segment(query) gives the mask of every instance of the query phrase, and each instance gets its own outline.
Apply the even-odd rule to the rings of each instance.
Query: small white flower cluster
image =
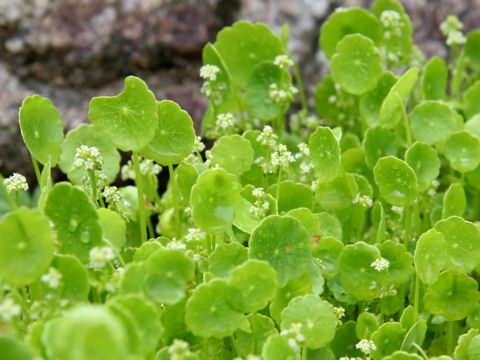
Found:
[[[363,352],[365,355],[369,355],[371,352],[376,350],[377,348],[375,344],[372,340],[365,339],[361,339],[356,345],[356,348]]]
[[[99,247],[98,246],[92,248],[89,253],[90,266],[93,268],[103,268],[106,264],[107,262],[112,260],[115,259],[115,254],[112,248],[107,246]]]
[[[200,140],[202,140],[200,136],[196,136],[195,139],[193,147],[193,152],[200,152],[204,150],[205,148],[205,144]]]
[[[112,207],[116,207],[120,201],[121,197],[117,187],[115,186],[108,186],[106,187],[105,187],[102,193],[102,194],[105,198],[108,204],[112,206]]]
[[[73,164],[74,167],[79,168],[83,168],[87,170],[101,170],[103,163],[103,157],[95,146],[90,147],[85,145],[81,145],[81,146],[77,148]]]
[[[396,212],[399,216],[403,216],[402,215],[404,211],[404,207],[392,206],[391,209],[395,214]]]
[[[266,210],[267,212],[269,208],[269,202],[265,199],[266,195],[263,188],[254,188],[256,189],[252,190],[252,194],[256,199],[255,203],[254,204],[249,210],[250,214],[251,214],[259,218],[264,218],[266,214]]]
[[[217,77],[217,75],[220,71],[220,70],[216,65],[212,65],[208,64],[203,66],[200,69],[200,77],[208,81],[216,81]]]
[[[270,125],[266,125],[263,129],[260,135],[257,136],[256,140],[263,145],[266,145],[273,149],[274,148],[275,148],[277,144],[278,137],[277,135],[273,133],[273,129]]]
[[[306,175],[310,174],[314,169],[314,164],[310,157],[309,158],[310,153],[309,148],[307,144],[302,142],[297,145],[300,151],[299,153],[296,153],[295,158],[298,159],[302,159],[302,162],[300,164],[300,171],[302,175],[300,179],[302,181],[307,181],[307,177]]]
[[[294,65],[294,63],[292,59],[287,55],[278,55],[274,60],[274,64],[282,69],[285,69]]]
[[[122,267],[118,267],[113,273],[111,278],[110,278],[108,282],[105,283],[105,290],[109,292],[114,292],[118,287],[118,286],[123,278],[125,271],[126,270]]]
[[[47,284],[50,288],[55,289],[60,285],[60,282],[62,278],[62,274],[55,268],[54,267],[50,267],[48,273],[42,275],[41,277],[41,281]]]
[[[269,96],[273,102],[279,104],[283,104],[288,103],[294,101],[295,96],[299,93],[298,89],[293,86],[290,86],[287,90],[279,88],[277,84],[273,83],[269,85]]]
[[[389,268],[390,264],[390,262],[386,259],[382,257],[378,258],[369,265],[374,268],[376,271],[380,272]]]
[[[166,244],[166,248],[169,249],[184,250],[186,247],[185,243],[181,242],[183,241],[177,240],[175,237],[171,239],[171,241]]]
[[[305,156],[309,156],[310,154],[309,148],[307,144],[302,142],[297,145],[300,151],[300,153],[304,155]]]
[[[449,15],[445,21],[441,23],[440,28],[443,35],[447,37],[446,42],[448,46],[458,45],[462,45],[466,42],[466,38],[462,32],[464,26],[462,22],[460,22],[458,18],[453,15]]]
[[[382,24],[385,28],[397,28],[402,25],[402,21],[401,14],[394,10],[385,10],[381,13],[380,18],[380,20]]]
[[[261,357],[257,355],[249,354],[248,354],[245,359],[246,360],[261,360]],[[243,358],[241,357],[236,357],[232,360],[243,360]]]
[[[235,126],[235,119],[233,115],[234,114],[228,113],[217,114],[215,125],[219,128],[223,130],[226,130]]]
[[[345,313],[345,309],[342,307],[334,307],[333,309],[337,317],[337,319],[340,319],[344,317]]]
[[[17,304],[15,303],[13,299],[9,298],[6,298],[0,305],[0,317],[6,322],[10,321],[13,317],[18,316],[21,314],[21,307]]]
[[[302,325],[301,323],[292,323],[289,329],[282,330],[280,334],[281,335],[288,338],[287,340],[290,347],[295,351],[299,351],[300,349],[299,343],[303,343],[305,340],[305,336],[301,333]]]
[[[162,165],[156,164],[153,160],[149,159],[145,159],[140,162],[139,168],[142,175],[146,176],[150,175],[155,176],[159,174],[162,170]],[[128,179],[135,180],[136,176],[133,163],[130,159],[126,164],[122,166],[121,171],[121,175],[123,181]]]
[[[431,186],[432,186],[427,192],[428,195],[432,197],[434,197],[437,193],[436,189],[438,188],[440,184],[438,180],[434,180],[431,182]]]
[[[346,356],[344,357],[340,357],[339,360],[364,360],[360,357],[350,357]]]
[[[169,346],[168,351],[171,360],[182,360],[191,355],[192,354],[189,348],[189,344],[186,342],[182,340],[178,339],[174,339],[173,343]]]
[[[26,191],[29,189],[28,184],[25,177],[22,175],[18,173],[13,173],[11,176],[3,180],[3,182],[6,188],[8,193],[10,193],[22,190]]]
[[[108,184],[108,178],[103,172],[99,171],[95,174],[95,178],[96,186],[97,191],[104,189]],[[82,185],[86,191],[86,192],[92,196],[93,192],[93,189],[90,176],[87,175],[82,177],[81,181]],[[98,192],[97,195],[98,197]]]
[[[185,237],[186,242],[199,242],[205,239],[206,237],[206,233],[197,228],[190,228],[188,229],[188,233]]]
[[[370,196],[366,195],[359,196],[361,195],[358,192],[357,194],[353,201],[352,200],[353,204],[358,204],[363,207],[365,208],[369,208],[372,206],[373,202],[372,198]]]
[[[295,159],[291,153],[284,144],[279,144],[277,151],[273,152],[271,156],[271,161],[273,166],[276,167],[288,168],[290,163],[296,162],[295,161]]]

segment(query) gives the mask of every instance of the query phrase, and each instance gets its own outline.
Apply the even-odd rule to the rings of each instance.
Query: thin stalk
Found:
[[[424,351],[418,344],[414,343],[411,345],[419,352],[422,357],[426,360],[428,359],[428,357],[426,353]]]
[[[404,127],[405,127],[406,139],[408,146],[411,146],[412,142],[412,137],[409,124],[408,121],[408,115],[407,115],[404,102],[403,102],[398,94],[397,93],[397,98],[401,106],[400,106],[402,114],[402,119]]]
[[[293,69],[295,80],[299,90],[302,108],[302,110],[306,113],[308,113],[308,105],[306,96],[305,91],[301,77],[299,69],[295,61],[294,60]]]
[[[127,266],[123,258],[116,248],[115,247],[108,239],[104,238],[102,240],[111,248],[118,260],[122,266],[123,267]]]
[[[238,242],[238,240],[237,240],[232,227],[230,227],[225,230],[228,236],[230,237],[231,241],[236,242]]]
[[[15,193],[16,201],[18,207],[21,207],[21,202],[19,192],[20,191],[16,191]]]
[[[37,180],[38,185],[40,185],[41,181],[41,174],[37,160],[32,156],[31,157],[31,158],[35,173]]]
[[[150,217],[148,217],[147,222],[147,228],[148,230],[149,238],[155,238],[155,233],[153,227],[152,222]]]
[[[447,330],[447,353],[448,355],[453,353],[454,340],[453,337],[453,326],[454,322],[452,321],[448,321]]]
[[[230,336],[230,337],[232,344],[233,350],[235,351],[235,355],[238,355],[239,353],[235,340],[233,335]]]
[[[300,359],[304,360],[308,360],[307,359],[308,348],[304,345],[302,348],[302,358]]]
[[[415,275],[415,280],[414,307],[414,320],[417,321],[418,319],[419,301],[420,283],[420,281],[418,275]]]
[[[99,197],[99,202],[101,207],[106,208],[105,201],[104,203],[103,197],[101,194]]]
[[[147,241],[146,225],[145,214],[145,208],[143,190],[143,177],[140,170],[139,158],[137,152],[133,150],[132,155],[133,163],[136,176],[135,177],[135,182],[137,189],[138,211],[139,209],[140,226],[141,242],[142,244]]]
[[[94,170],[88,170],[88,173],[92,187],[92,196],[95,204],[97,205],[98,198],[97,189],[96,179]]]
[[[279,209],[280,191],[280,187],[282,175],[282,172],[283,168],[281,167],[279,167],[277,182],[276,195],[276,214],[279,214]]]
[[[405,208],[404,206],[404,225],[405,229],[404,238],[404,244],[407,251],[408,251],[408,247],[411,234],[411,214],[412,214],[410,206],[406,206]]]
[[[174,196],[174,210],[175,226],[176,230],[177,238],[181,238],[180,217],[179,213],[178,198],[177,183],[173,168],[173,165],[168,165],[169,173],[169,177],[172,184],[172,189]]]

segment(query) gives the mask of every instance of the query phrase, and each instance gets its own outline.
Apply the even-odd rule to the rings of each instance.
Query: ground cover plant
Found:
[[[202,125],[202,135],[214,144],[208,150],[194,131],[191,117],[172,100],[158,101],[141,78],[126,77],[124,90],[116,96],[92,98],[87,115],[92,124],[83,124],[65,134],[58,110],[48,99],[35,94],[25,99],[19,111],[19,125],[38,179],[38,188],[29,194],[26,179],[18,173],[1,180],[0,257],[0,358],[11,360],[263,359],[268,360],[345,359],[480,359],[480,229],[480,30],[463,35],[461,23],[452,15],[440,26],[450,48],[449,62],[437,57],[426,60],[412,41],[412,23],[397,0],[375,0],[370,9],[337,9],[321,27],[319,42],[330,62],[330,73],[317,86],[310,111],[297,66],[287,50],[288,26],[277,36],[267,26],[241,21],[220,31],[214,43],[205,45],[200,76],[205,80],[201,92],[210,100]],[[53,184],[50,170],[57,165],[69,179]],[[165,192],[158,192],[160,171],[168,172],[169,182]],[[120,168],[120,150],[132,158]],[[121,177],[124,186],[112,185]]]

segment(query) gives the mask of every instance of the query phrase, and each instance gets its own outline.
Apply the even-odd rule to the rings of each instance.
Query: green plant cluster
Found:
[[[330,73],[317,85],[312,103],[316,112],[310,112],[298,69],[287,49],[288,26],[277,37],[267,26],[241,21],[220,31],[215,41],[203,49],[202,92],[210,100],[202,125],[202,135],[214,143],[209,150],[195,134],[191,117],[172,100],[159,101],[140,78],[126,77],[124,90],[116,96],[92,98],[88,113],[91,124],[82,124],[65,135],[58,111],[49,99],[36,95],[26,98],[19,111],[19,125],[38,179],[38,188],[29,196],[27,180],[19,173],[1,180],[0,257],[0,359],[11,360],[210,360],[384,359],[393,360],[438,359],[480,360],[480,353],[480,125],[480,30],[463,35],[461,23],[452,15],[440,26],[450,50],[450,64],[436,56],[427,61],[412,41],[412,24],[398,0],[375,0],[369,10],[359,8],[337,9],[321,27],[319,43],[330,62]],[[70,181],[53,183],[50,170],[58,165]],[[169,178],[167,190],[159,193],[158,175],[165,168]],[[120,151],[131,154],[131,159],[120,168]],[[300,111],[289,107],[298,99]],[[117,186],[120,175],[126,186]]]

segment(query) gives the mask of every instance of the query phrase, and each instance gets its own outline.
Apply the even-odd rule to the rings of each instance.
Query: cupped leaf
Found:
[[[262,349],[262,359],[267,360],[297,360],[297,355],[295,351],[289,344],[286,338],[278,334],[273,334],[269,336]]]
[[[227,27],[218,33],[214,46],[218,51],[229,70],[236,85],[241,89],[246,89],[250,74],[254,66],[264,61],[273,61],[277,56],[285,53],[283,45],[278,37],[264,24],[253,24],[247,21],[238,21],[230,27]]]
[[[341,153],[338,141],[332,131],[329,127],[318,127],[315,132],[311,136],[309,142],[309,147],[311,159],[313,160],[317,177],[320,182],[327,182],[335,178],[340,169],[340,157]]]
[[[332,237],[340,241],[342,240],[343,232],[342,226],[339,220],[335,216],[330,213],[323,212],[318,214],[317,213],[320,223],[320,231],[321,231],[319,235],[323,237]]]
[[[126,226],[125,221],[118,213],[108,209],[100,208],[98,210],[99,220],[102,230],[102,236],[118,250],[121,250],[125,244],[126,240]]]
[[[424,319],[420,319],[412,325],[412,326],[408,331],[406,335],[402,344],[401,350],[408,351],[414,351],[415,349],[414,344],[419,345],[417,346],[422,346],[425,339],[427,328],[427,324]]]
[[[392,156],[387,156],[379,160],[374,168],[374,175],[375,181],[379,188],[380,193],[385,200],[391,204],[397,206],[407,206],[412,205],[416,198],[418,189],[417,180],[415,173],[409,165],[404,161]]]
[[[314,258],[320,260],[323,267],[323,274],[325,278],[330,279],[334,277],[338,274],[338,268],[339,256],[343,249],[343,243],[339,240],[333,237],[327,236],[322,236],[314,247],[312,254]]]
[[[335,53],[331,59],[330,67],[332,76],[335,82],[339,85],[346,91],[352,94],[359,95],[374,89],[383,72],[382,59],[380,53],[372,40],[360,34],[346,35],[342,40],[340,40],[337,44]]]
[[[157,251],[146,259],[144,269],[145,273],[144,284],[147,294],[154,300],[159,303],[174,304],[180,301],[185,295],[185,287],[188,281],[192,280],[194,276],[194,266],[192,261],[182,251],[170,249],[163,249]]]
[[[128,339],[126,331],[122,323],[107,307],[100,305],[81,305],[69,310],[60,317],[56,317],[47,323],[42,334],[42,341],[48,359],[54,360],[71,359],[110,360],[128,360],[127,344]]]
[[[236,341],[237,355],[245,357],[251,354],[257,354],[261,352],[263,346],[266,342],[270,335],[279,334],[272,319],[271,318],[257,313],[254,313],[247,316],[247,318],[252,332],[248,332],[241,330],[235,331],[234,337]]]
[[[0,335],[0,353],[4,359],[15,360],[34,360],[36,356],[32,349],[31,349],[25,344],[16,339],[10,337],[6,335]]]
[[[480,30],[476,29],[471,31],[467,34],[467,39],[464,48],[465,57],[468,63],[472,68],[476,70],[480,70]]]
[[[350,358],[361,357],[362,354],[360,350],[356,348],[356,344],[360,341],[355,332],[355,328],[356,324],[355,321],[347,321],[340,327],[337,330],[334,338],[330,345],[333,352],[337,359],[344,357]]]
[[[459,122],[457,115],[451,107],[444,102],[429,100],[431,101],[426,101],[416,106],[409,115],[409,119],[413,137],[419,141],[432,145],[433,144],[447,140],[455,131],[461,130],[462,126]]]
[[[34,281],[42,274],[46,271],[53,257],[54,249],[53,244],[54,240],[52,231],[49,224],[49,219],[37,210],[22,207],[8,214],[0,220],[0,277],[9,283],[16,286],[24,286]]]
[[[310,209],[303,207],[290,210],[286,215],[291,216],[299,220],[304,227],[309,233],[310,236],[312,237],[320,235],[320,220],[318,214],[314,214]]]
[[[118,95],[111,97],[94,97],[90,102],[88,116],[91,122],[104,133],[108,135],[113,144],[123,151],[138,151],[148,144],[152,139],[158,126],[157,109],[157,102],[154,95],[142,80],[134,76],[130,76],[125,79],[124,90]]]
[[[120,169],[120,155],[115,146],[105,135],[90,124],[81,124],[81,125],[69,131],[62,143],[62,152],[59,163],[60,168],[66,173],[70,181],[76,185],[80,185],[83,177],[87,175],[86,168],[78,168],[74,166],[76,151],[82,144],[91,147],[96,147],[103,159],[102,171],[107,177],[109,183],[114,181]]]
[[[378,320],[375,315],[369,312],[365,311],[358,315],[356,324],[355,329],[356,336],[360,339],[369,339],[371,336],[379,326]]]
[[[463,186],[459,183],[452,183],[446,191],[443,199],[442,218],[447,218],[454,215],[458,216],[462,216],[466,211],[467,201],[465,193]]]
[[[288,330],[294,324],[301,324],[300,332],[305,338],[305,344],[308,348],[315,349],[322,347],[329,343],[334,337],[337,324],[337,319],[333,307],[329,302],[322,300],[317,296],[312,294],[295,297],[281,313],[281,326],[282,330]]]
[[[372,128],[368,129],[365,135],[364,139],[363,144],[365,155],[365,162],[370,169],[373,169],[379,159],[386,156],[397,156],[399,146],[395,136],[390,130],[379,126]]]
[[[237,242],[233,242],[228,244],[220,244],[210,256],[208,264],[208,271],[215,275],[215,276],[227,279],[230,275],[233,269],[248,260],[248,252],[247,248]]]
[[[458,132],[451,135],[446,142],[444,151],[446,156],[449,161],[452,168],[462,173],[473,171],[480,163],[480,139],[469,132],[465,130]]]
[[[419,360],[423,359],[422,357],[418,355],[413,353],[409,353],[404,351],[395,351],[394,353],[384,358],[384,360]],[[432,359],[434,358],[429,358]]]
[[[167,100],[157,102],[156,112],[159,124],[155,127],[153,139],[144,147],[140,151],[141,155],[146,158],[152,159],[158,163],[165,166],[179,163],[192,152],[195,139],[195,132],[192,120],[187,112],[181,109],[177,103]]]
[[[34,95],[29,97],[25,98],[19,111],[19,123],[22,136],[25,143],[33,158],[45,165],[49,161],[52,167],[56,165],[59,160],[62,151],[61,144],[64,136],[63,131],[63,123],[61,122],[60,115],[57,109],[48,98],[45,98],[38,95]]]
[[[432,284],[437,278],[440,273],[446,266],[448,259],[448,245],[442,233],[434,229],[431,229],[421,235],[417,242],[414,257],[416,274],[424,284]]]
[[[288,91],[291,86],[291,78],[289,73],[285,70],[276,65],[271,62],[264,62],[257,65],[253,68],[248,80],[245,96],[246,106],[253,116],[265,121],[271,120],[281,115],[285,110],[285,104],[274,102],[270,95],[270,86],[274,84],[279,90]]]
[[[246,171],[249,170],[253,162],[254,151],[249,141],[237,134],[228,136],[224,136],[217,140],[211,150],[212,159],[211,157],[212,164],[217,164],[228,172],[236,175],[240,175]]]
[[[366,10],[359,8],[351,8],[349,9],[339,9],[332,14],[322,25],[319,41],[321,47],[329,59],[334,55],[338,42],[342,40],[346,35],[359,33],[372,40],[375,44],[379,44],[382,38],[380,22]]]
[[[446,92],[448,81],[448,71],[447,66],[445,60],[437,56],[434,56],[429,60],[425,66],[421,80],[422,92],[424,99],[429,100],[438,100],[446,98]]]
[[[385,98],[388,94],[392,86],[396,83],[397,79],[393,73],[389,72],[384,72],[378,81],[376,87],[372,90],[364,94],[360,101],[360,112],[365,119],[367,123],[370,127],[375,127],[380,123],[378,118],[380,109]]]
[[[374,245],[369,245],[362,241],[347,245],[340,254],[339,261],[339,270],[342,284],[347,291],[357,300],[369,300],[374,298],[379,294],[376,286],[380,281],[381,277],[379,272],[371,265],[375,260],[381,257],[380,251]]]
[[[192,333],[197,336],[208,337],[212,336],[218,338],[232,335],[234,331],[240,327],[244,319],[243,314],[231,308],[228,301],[227,284],[224,280],[215,279],[196,287],[186,304],[185,315],[185,322]]]
[[[241,186],[236,177],[228,173],[222,169],[211,169],[204,172],[198,177],[196,182],[191,191],[191,196],[190,201],[192,209],[192,215],[195,222],[200,229],[211,234],[217,234],[232,226],[235,205],[240,201],[240,194]]]
[[[466,273],[470,272],[480,261],[480,231],[473,223],[469,222],[458,216],[452,216],[448,218],[437,222],[434,227],[437,230],[442,233],[447,243],[449,260],[446,269],[451,271],[458,270],[463,271]]]
[[[53,188],[47,200],[45,211],[46,215],[51,219],[54,224],[57,234],[58,239],[61,244],[61,252],[65,254],[71,254],[77,256],[82,262],[87,263],[89,260],[89,252],[93,247],[102,245],[102,230],[99,221],[99,217],[95,207],[85,192],[67,183],[57,183]]]
[[[296,279],[302,275],[310,262],[311,256],[311,240],[307,231],[296,218],[285,216],[272,215],[264,219],[254,230],[249,241],[249,254],[251,258],[267,261],[277,272],[279,285],[284,285],[290,280]]]
[[[460,320],[468,316],[480,299],[480,295],[477,290],[478,286],[475,280],[462,273],[455,273],[447,271],[442,273],[434,283],[428,287],[424,297],[424,304],[426,309],[431,313],[437,315],[442,315],[451,321]]]
[[[379,249],[382,257],[389,261],[388,269],[385,270],[385,282],[389,285],[393,285],[398,286],[407,282],[414,271],[413,264],[413,257],[405,248],[404,244],[399,244],[391,240],[388,240],[378,245],[378,249]]]
[[[467,119],[470,119],[477,114],[480,113],[480,106],[478,100],[479,95],[480,97],[480,81],[477,81],[467,89],[463,95],[463,108]]]
[[[400,349],[405,335],[407,334],[399,322],[386,322],[379,327],[372,335],[371,340],[376,344],[376,349],[372,351],[371,355],[372,359],[377,360],[383,359],[387,356]]]
[[[354,199],[358,191],[358,186],[353,175],[340,173],[335,179],[320,185],[315,189],[315,199],[320,203],[323,208],[330,209],[341,209],[349,207]]]
[[[437,153],[434,149],[427,144],[419,142],[417,142],[409,147],[406,152],[405,157],[406,162],[411,166],[417,177],[419,191],[426,191],[431,185],[432,181],[438,177],[440,170],[441,163]]]
[[[309,187],[304,184],[291,181],[292,180],[285,180],[280,183],[280,196],[278,204],[278,211],[281,213],[290,211],[290,210],[302,207],[311,208],[313,203],[313,190]],[[275,197],[276,191],[278,184],[275,184],[268,188],[268,193]]]
[[[413,67],[404,73],[390,89],[389,93],[385,98],[379,112],[379,122],[381,126],[388,128],[394,128],[401,120],[405,100],[410,94],[418,78],[419,68]]]
[[[250,313],[263,309],[272,300],[276,293],[277,287],[277,275],[274,269],[267,262],[253,259],[251,259],[235,268],[230,275],[227,285],[227,292],[230,305],[235,309],[241,312]]]

